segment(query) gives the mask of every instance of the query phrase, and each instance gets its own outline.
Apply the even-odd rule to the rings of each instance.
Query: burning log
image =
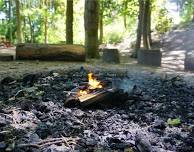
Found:
[[[115,80],[110,87],[110,85],[106,86],[106,85],[99,81],[94,77],[93,73],[89,73],[88,76],[88,82],[86,85],[78,87],[70,91],[69,92],[65,91],[68,95],[68,97],[66,101],[65,102],[65,106],[70,106],[68,107],[79,105],[84,106],[82,107],[88,106],[92,104],[104,103],[108,105],[117,105],[118,103],[118,99],[120,99],[125,102],[129,94],[125,93],[127,89],[127,91],[131,91],[132,87],[131,86],[125,87],[119,80],[116,84]],[[125,85],[127,84],[125,81]],[[117,84],[117,88],[116,86]]]
[[[51,60],[70,61],[85,61],[86,56],[84,47],[80,45],[64,45],[46,44],[18,44],[16,48],[16,59],[29,60]]]
[[[103,101],[105,102],[106,100],[108,101],[114,93],[114,91],[110,89],[111,90],[106,90],[98,91],[94,93],[86,94],[79,97],[78,98],[79,101],[81,106],[88,106],[88,105],[100,102],[104,102]]]

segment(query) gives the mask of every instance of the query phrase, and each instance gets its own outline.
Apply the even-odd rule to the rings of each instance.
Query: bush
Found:
[[[108,43],[112,44],[116,44],[121,42],[123,38],[123,34],[119,32],[115,31],[110,32],[112,33],[107,33],[106,37],[105,38],[105,42]]]
[[[159,14],[155,28],[158,33],[161,34],[162,34],[169,31],[171,28],[173,24],[172,18],[171,18],[167,16],[168,12],[166,9],[161,9],[159,12]]]

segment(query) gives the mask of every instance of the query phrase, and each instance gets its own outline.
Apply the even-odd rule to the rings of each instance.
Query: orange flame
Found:
[[[102,84],[101,86],[100,81],[98,81],[93,77],[93,73],[89,73],[88,75],[88,79],[89,89],[93,89],[102,88]]]
[[[87,91],[85,90],[80,90],[79,93],[81,95],[86,95],[87,93]]]
[[[88,76],[88,85],[89,85],[88,89],[94,90],[92,89],[102,88],[101,82],[95,79],[93,73],[89,73]],[[84,95],[88,94],[88,90],[80,90],[79,93],[79,95]]]

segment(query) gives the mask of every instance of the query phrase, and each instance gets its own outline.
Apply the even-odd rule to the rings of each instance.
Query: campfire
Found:
[[[73,96],[72,94],[70,94],[65,102],[65,105],[69,105],[74,106],[75,103],[79,103],[82,106],[86,106],[97,103],[102,103],[102,102],[111,100],[115,94],[116,94],[117,90],[112,88],[112,83],[107,84],[105,81],[106,80],[99,81],[95,76],[93,73],[88,73],[88,82],[86,83],[81,84],[77,87],[70,91],[71,92],[73,92]]]
[[[100,81],[99,81],[95,78],[93,73],[89,73],[88,76],[88,83],[86,88],[84,89],[80,89],[79,93],[78,91],[78,96],[87,95],[89,93],[93,92],[95,90],[103,88],[103,87]]]

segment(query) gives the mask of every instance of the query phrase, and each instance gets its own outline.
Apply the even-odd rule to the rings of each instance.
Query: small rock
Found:
[[[7,123],[6,122],[5,118],[1,117],[0,118],[0,127],[2,127],[6,126]]]
[[[12,82],[16,80],[15,79],[11,77],[4,77],[6,78],[2,79],[0,84],[5,85],[7,85]]]
[[[93,146],[97,145],[97,141],[93,139],[88,138],[86,141],[86,145],[89,146]]]
[[[84,114],[84,112],[82,110],[78,109],[74,111],[74,115],[78,117],[82,117]]]
[[[146,136],[141,133],[137,133],[135,137],[136,138],[135,141],[136,146],[140,152],[152,152],[152,147],[150,142]]]
[[[158,120],[154,122],[153,126],[154,128],[164,130],[166,127],[166,125],[164,121],[162,120]]]
[[[4,151],[6,149],[7,145],[4,141],[2,142],[0,142],[0,151]]]

